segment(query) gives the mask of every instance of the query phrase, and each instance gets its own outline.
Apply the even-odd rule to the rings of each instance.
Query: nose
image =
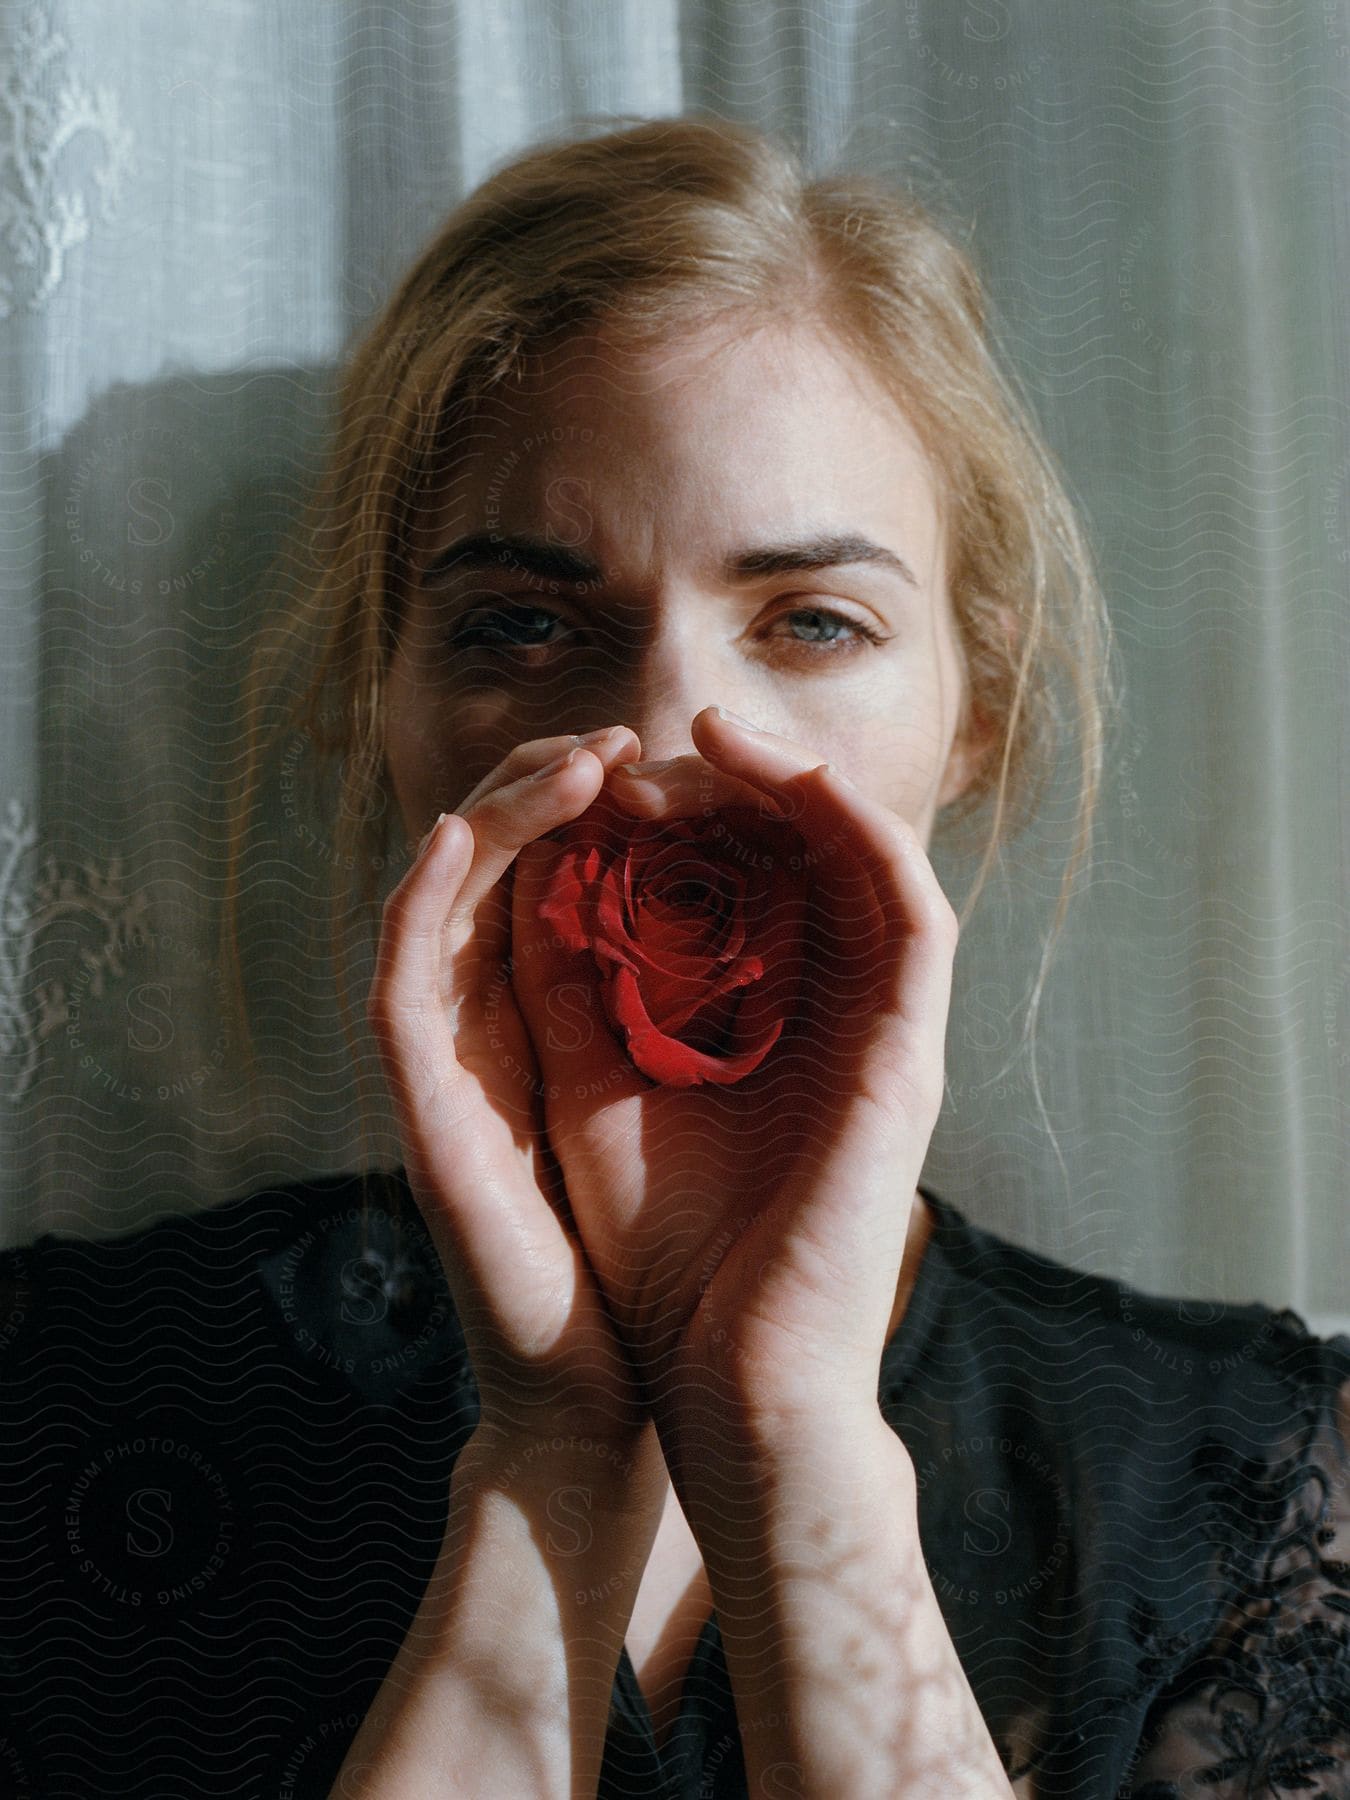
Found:
[[[728,680],[719,670],[714,644],[716,628],[708,619],[700,622],[693,607],[681,609],[677,601],[652,627],[636,635],[629,654],[616,670],[612,700],[605,722],[628,724],[639,736],[644,761],[662,760],[696,753],[690,729],[692,718],[709,705],[721,703],[734,707],[737,700],[726,692]]]

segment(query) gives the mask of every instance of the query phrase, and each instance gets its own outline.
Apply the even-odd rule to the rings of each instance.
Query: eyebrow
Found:
[[[541,578],[566,583],[603,585],[605,578],[600,565],[572,549],[528,532],[504,534],[484,531],[463,536],[435,555],[423,570],[422,581],[431,581],[448,574],[504,566]],[[801,540],[747,547],[733,553],[723,562],[723,577],[730,583],[783,574],[800,573],[863,564],[891,570],[916,590],[920,586],[910,566],[896,553],[854,530],[840,530],[813,535]]]

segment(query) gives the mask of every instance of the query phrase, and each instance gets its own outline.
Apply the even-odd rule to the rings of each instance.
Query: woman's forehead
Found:
[[[728,393],[762,397],[766,402],[811,404],[813,392],[837,402],[848,392],[863,406],[882,408],[904,426],[903,413],[860,360],[823,321],[805,315],[753,321],[717,321],[649,339],[635,339],[630,332],[596,326],[570,334],[524,359],[517,380],[485,396],[476,415],[490,429],[521,429],[530,418],[604,407],[612,413],[635,413],[645,407],[664,417],[678,410],[717,411],[717,398]]]
[[[454,461],[430,491],[429,512],[439,530],[467,529],[509,517],[513,529],[547,530],[553,514],[575,510],[580,487],[628,506],[710,524],[729,511],[742,528],[747,505],[757,515],[756,527],[773,535],[808,503],[821,510],[913,513],[931,506],[936,491],[931,464],[900,406],[865,369],[819,331],[800,326],[792,331],[767,328],[731,343],[721,331],[639,350],[615,349],[596,336],[559,346],[516,389],[491,395],[464,426]]]

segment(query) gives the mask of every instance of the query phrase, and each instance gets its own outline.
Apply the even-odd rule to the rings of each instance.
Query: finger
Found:
[[[580,814],[597,795],[596,762],[601,768],[601,778],[617,761],[633,757],[639,746],[636,733],[624,725],[613,725],[583,744],[572,738],[537,741],[560,747],[554,756],[544,756],[533,742],[512,753],[458,811],[473,825],[473,865],[461,895],[461,910],[472,909],[499,881],[525,845]]]
[[[447,906],[453,907],[471,857],[471,832],[457,815],[445,815],[431,834],[425,853],[428,881],[410,891],[382,930],[369,1006],[397,1118],[412,1188],[427,1217],[459,1308],[475,1326],[504,1330],[510,1340],[527,1345],[540,1318],[540,1304],[557,1268],[575,1259],[560,1218],[538,1204],[537,1189],[546,1189],[552,1174],[541,1161],[534,1183],[519,1153],[512,1125],[484,1106],[481,1088],[459,1063],[454,1034],[440,999],[438,983]]]
[[[473,828],[474,857],[454,911],[455,922],[464,924],[503,877],[524,845],[574,819],[592,802],[603,781],[605,772],[619,759],[633,756],[639,746],[634,732],[620,726],[605,736],[583,745],[566,738],[555,756],[534,755],[516,760],[526,766],[512,779],[503,779],[459,810]],[[512,763],[515,752],[504,761],[503,770]]]
[[[930,1019],[949,1004],[952,959],[958,932],[957,921],[916,832],[888,807],[870,798],[807,746],[724,719],[710,707],[695,717],[691,731],[707,756],[739,779],[773,794],[789,793],[793,827],[807,843],[805,858],[815,894],[833,918],[822,920],[821,964],[853,1001],[869,989],[876,1009],[913,1021]]]
[[[547,756],[560,740],[539,740],[518,748],[480,789],[480,799],[461,813],[444,814],[425,841],[415,864],[386,901],[375,977],[368,1005],[373,1024],[418,1024],[429,1007],[438,1033],[433,1063],[444,1060],[446,1042],[453,1041],[459,1018],[450,1001],[479,1005],[485,978],[495,979],[495,966],[504,962],[508,919],[505,888],[494,906],[482,909],[524,843],[582,811],[603,774],[606,759],[634,753],[638,747],[635,734],[622,726],[584,747],[564,738],[562,758]],[[526,1070],[520,1091],[507,1087],[511,1110],[527,1120],[532,1109],[532,1085]],[[504,779],[507,770],[524,767],[527,771],[514,780]]]
[[[585,747],[609,766],[620,756],[631,756],[641,748],[635,732],[624,726],[609,726],[588,734],[564,734],[529,740],[515,747],[462,801],[456,810],[463,814],[493,792],[541,769],[576,747]]]
[[[556,758],[544,761],[539,767],[491,790],[461,814],[471,827],[474,849],[471,865],[450,916],[451,922],[470,920],[479,903],[498,885],[523,846],[584,810],[603,781],[603,765],[586,749],[573,745]]]
[[[956,918],[915,830],[894,811],[869,797],[838,768],[820,760],[818,753],[789,739],[740,723],[711,706],[695,717],[692,730],[710,759],[739,781],[777,798],[788,788],[797,797],[785,804],[792,817],[823,824],[832,820],[838,828],[838,846],[863,862],[904,878],[889,882],[891,902],[899,905],[904,917],[887,920],[942,934],[955,928]]]
[[[605,788],[626,816],[651,820],[697,816],[732,805],[751,806],[761,813],[778,811],[776,805],[761,789],[698,755],[690,753],[676,758],[653,761],[626,760],[613,769]]]
[[[457,894],[473,855],[472,827],[456,813],[443,813],[423,838],[413,865],[384,901],[373,976],[366,1007],[372,1022],[391,1023],[407,1014],[410,1001],[428,1006],[440,992],[439,980],[409,984],[407,978],[420,954],[438,961],[439,937],[449,897]]]

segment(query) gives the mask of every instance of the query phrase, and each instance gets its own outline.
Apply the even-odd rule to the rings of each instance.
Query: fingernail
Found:
[[[564,755],[554,760],[532,774],[529,779],[538,781],[554,775],[570,764],[579,752],[575,748]]]
[[[621,726],[607,726],[578,736],[576,741],[582,745],[587,744],[627,729]]]
[[[447,814],[442,812],[425,835],[417,849],[415,860],[420,859],[430,844]]]
[[[717,704],[713,709],[720,718],[753,732],[760,732],[761,728],[739,715]]]
[[[611,773],[632,776],[639,778],[666,770],[674,766],[681,759],[675,758],[667,758],[635,763],[622,763]]]

